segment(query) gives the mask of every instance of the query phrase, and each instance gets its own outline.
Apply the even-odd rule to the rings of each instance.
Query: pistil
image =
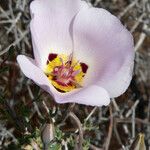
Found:
[[[52,54],[53,53],[49,54],[47,64],[45,69],[45,73],[49,79],[50,79],[52,84],[58,91],[63,92],[68,92],[76,88],[81,88],[82,86],[83,79],[87,71],[88,67],[85,63],[82,63],[74,59],[72,54],[71,54],[67,57],[66,55],[62,55]]]

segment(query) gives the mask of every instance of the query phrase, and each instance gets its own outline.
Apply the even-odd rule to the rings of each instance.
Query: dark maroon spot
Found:
[[[88,68],[88,64],[87,66],[86,64],[81,62],[80,64],[82,69],[83,73],[86,73]]]
[[[49,64],[49,60],[47,60],[46,64],[48,65]]]
[[[65,93],[65,91],[59,89],[54,86],[56,90],[62,93]]]
[[[57,54],[51,53],[50,53],[48,57],[49,62],[50,61],[54,60],[57,56]]]
[[[53,76],[52,79],[53,80],[57,80],[57,76]]]

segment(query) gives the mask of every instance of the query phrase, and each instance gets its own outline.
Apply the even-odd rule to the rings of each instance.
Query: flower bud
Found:
[[[41,131],[41,138],[44,145],[46,145],[50,143],[50,140],[51,142],[54,138],[54,127],[53,123],[46,123],[43,127]]]

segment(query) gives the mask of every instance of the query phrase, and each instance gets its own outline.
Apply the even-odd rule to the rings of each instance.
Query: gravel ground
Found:
[[[16,56],[19,54],[23,54],[33,57],[29,25],[30,20],[29,7],[30,1],[24,0],[0,0],[0,149],[11,149],[20,150],[41,149],[44,144],[40,137],[44,135],[43,128],[47,127],[51,135],[55,134],[55,137],[49,145],[52,150],[68,149],[99,150],[128,150],[139,133],[143,133],[145,137],[145,144],[148,150],[150,147],[150,4],[149,0],[93,0],[89,1],[93,6],[105,8],[115,15],[119,17],[122,22],[133,34],[135,41],[135,49],[136,53],[134,74],[132,82],[126,93],[119,97],[112,100],[111,104],[107,107],[92,107],[75,104],[68,104],[62,105],[56,104],[50,96],[39,88],[30,80],[25,77],[22,73],[16,62]]]

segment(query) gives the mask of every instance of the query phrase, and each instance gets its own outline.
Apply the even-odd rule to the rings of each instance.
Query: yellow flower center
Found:
[[[48,78],[51,82],[54,87],[60,92],[68,92],[76,88],[81,88],[83,83],[83,79],[87,71],[88,67],[85,63],[80,62],[73,58],[72,54],[71,54],[68,56],[63,54],[59,55],[51,53],[48,58],[46,66],[44,71]]]

